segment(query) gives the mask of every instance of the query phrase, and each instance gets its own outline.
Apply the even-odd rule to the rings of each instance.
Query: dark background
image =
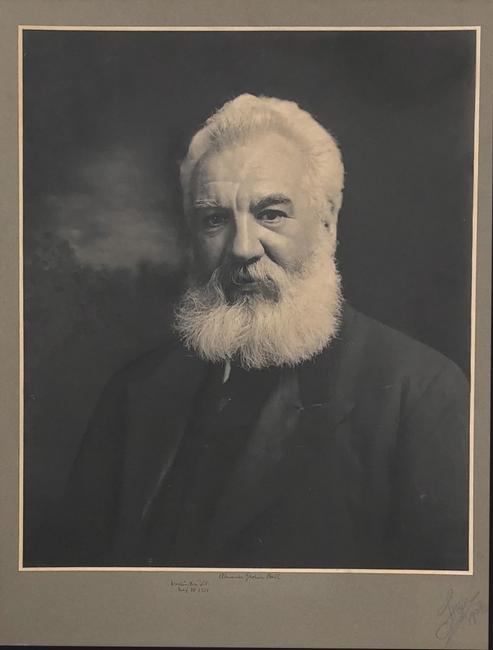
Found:
[[[341,147],[346,169],[346,188],[339,223],[339,262],[346,297],[355,307],[443,352],[469,374],[469,351],[475,44],[474,32],[68,32],[24,31],[24,247],[25,355],[25,532],[27,547],[46,510],[60,494],[90,414],[103,385],[117,368],[166,339],[171,303],[180,290],[186,238],[181,219],[177,165],[192,134],[214,109],[243,91],[296,100],[335,135]]]

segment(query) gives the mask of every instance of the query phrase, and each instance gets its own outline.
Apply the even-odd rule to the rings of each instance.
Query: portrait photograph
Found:
[[[342,570],[471,571],[471,387],[474,245],[474,140],[477,82],[477,29],[407,30],[40,30],[25,28],[22,37],[23,353],[24,357],[22,563],[25,568],[197,568],[239,570]]]

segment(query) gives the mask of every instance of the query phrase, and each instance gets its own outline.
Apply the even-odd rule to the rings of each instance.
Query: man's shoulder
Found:
[[[396,329],[358,311],[346,304],[339,342],[343,357],[347,356],[349,364],[357,364],[363,380],[368,376],[386,381],[396,377],[405,380],[413,379],[419,382],[429,382],[438,377],[446,377],[453,381],[464,384],[466,380],[464,374],[457,364],[437,350]]]
[[[105,392],[116,393],[126,390],[130,387],[146,383],[162,373],[167,371],[171,376],[175,370],[181,369],[192,356],[176,338],[168,338],[159,345],[145,351],[124,364],[111,375],[107,383]]]
[[[155,372],[162,364],[173,358],[186,357],[187,352],[176,338],[170,337],[158,345],[141,353],[130,360],[119,369],[118,373],[123,379],[130,380],[134,378],[144,377]]]

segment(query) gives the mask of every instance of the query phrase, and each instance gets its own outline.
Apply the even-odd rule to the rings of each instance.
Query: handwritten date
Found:
[[[172,588],[176,591],[181,593],[194,594],[200,594],[209,592],[209,584],[208,580],[176,580],[172,579],[170,584]]]

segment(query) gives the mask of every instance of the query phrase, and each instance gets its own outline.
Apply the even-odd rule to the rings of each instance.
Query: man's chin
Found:
[[[229,305],[255,305],[261,303],[270,303],[275,304],[276,300],[272,297],[268,296],[257,286],[244,286],[246,287],[236,288],[226,293],[226,300]]]
[[[239,283],[229,287],[224,291],[228,304],[252,304],[261,302],[274,304],[279,302],[281,296],[279,289],[258,281],[248,281],[250,282]]]

